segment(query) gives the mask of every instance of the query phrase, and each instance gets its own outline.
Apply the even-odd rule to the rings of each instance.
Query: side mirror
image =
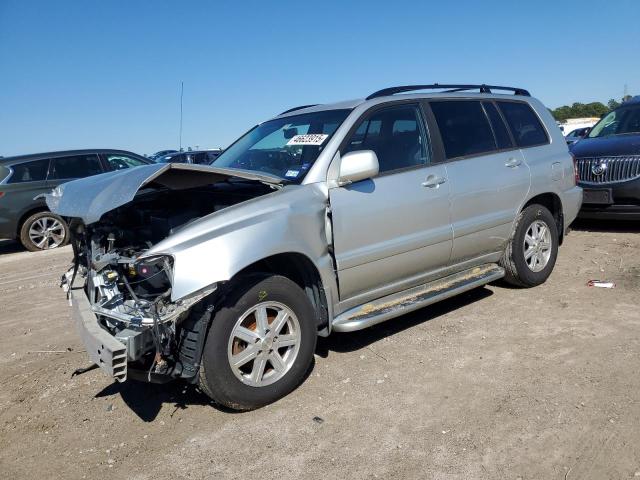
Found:
[[[379,164],[377,156],[375,152],[371,150],[362,150],[346,153],[341,159],[338,183],[341,186],[355,182],[375,177],[379,172]]]

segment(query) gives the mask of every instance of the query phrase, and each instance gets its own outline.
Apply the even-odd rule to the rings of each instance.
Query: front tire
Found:
[[[514,233],[508,244],[500,264],[505,270],[505,280],[512,285],[523,287],[532,287],[544,283],[550,275],[554,267],[557,257],[559,241],[558,228],[554,217],[546,207],[538,204],[533,204],[524,209],[517,219]]]
[[[307,296],[297,284],[285,277],[276,275],[252,275],[239,278],[229,288],[229,294],[223,300],[212,321],[205,345],[200,372],[200,388],[217,403],[235,410],[249,410],[261,407],[284,397],[302,383],[312,363],[317,338],[314,310]]]
[[[38,251],[51,249],[66,245],[69,239],[69,229],[67,224],[63,218],[48,211],[36,213],[27,218],[20,229],[20,241],[25,248],[30,251]]]

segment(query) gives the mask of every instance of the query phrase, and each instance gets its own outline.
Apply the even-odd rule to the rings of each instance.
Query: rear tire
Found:
[[[312,363],[317,337],[314,311],[311,303],[302,289],[286,277],[275,275],[252,275],[238,278],[229,287],[229,294],[223,299],[212,320],[202,356],[199,381],[201,389],[218,404],[236,410],[249,410],[261,407],[284,397],[302,383]]]
[[[67,224],[64,219],[59,216],[47,211],[43,211],[34,214],[28,217],[22,225],[20,231],[20,241],[25,248],[30,251],[38,251],[51,249],[66,245],[69,240],[69,229]]]
[[[532,287],[544,283],[550,275],[554,267],[558,252],[559,238],[556,220],[547,208],[538,204],[532,204],[523,210],[516,221],[516,225],[514,233],[508,244],[500,264],[505,270],[505,280],[512,285],[523,287]]]

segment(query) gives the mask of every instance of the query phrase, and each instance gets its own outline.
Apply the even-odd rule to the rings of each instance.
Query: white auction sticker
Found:
[[[287,143],[287,145],[321,145],[325,141],[329,134],[300,134],[292,137]]]

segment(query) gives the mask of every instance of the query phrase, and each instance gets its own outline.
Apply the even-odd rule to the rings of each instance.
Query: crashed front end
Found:
[[[151,381],[175,378],[192,379],[197,375],[199,352],[194,350],[196,342],[188,335],[194,330],[183,324],[195,304],[215,291],[215,285],[175,302],[171,300],[173,260],[169,255],[139,259],[141,252],[132,247],[114,247],[114,234],[101,235],[82,225],[73,225],[76,230],[73,241],[76,258],[74,265],[63,277],[62,283],[73,307],[73,317],[90,359],[120,383],[128,377],[128,364],[132,366],[131,377]],[[100,240],[106,238],[107,244],[103,245]]]
[[[186,225],[232,205],[274,191],[273,187],[250,177],[245,184],[231,185],[228,181],[231,175],[219,169],[181,164],[142,166],[129,172],[116,172],[63,184],[46,197],[51,211],[68,218],[74,255],[73,266],[62,276],[62,285],[73,308],[73,318],[91,360],[110,376],[121,383],[128,378],[154,382],[163,382],[178,378],[196,382],[206,329],[211,316],[211,297],[218,287],[213,281],[186,294],[175,287],[175,257],[170,253],[153,253],[153,247],[182,230]]]

